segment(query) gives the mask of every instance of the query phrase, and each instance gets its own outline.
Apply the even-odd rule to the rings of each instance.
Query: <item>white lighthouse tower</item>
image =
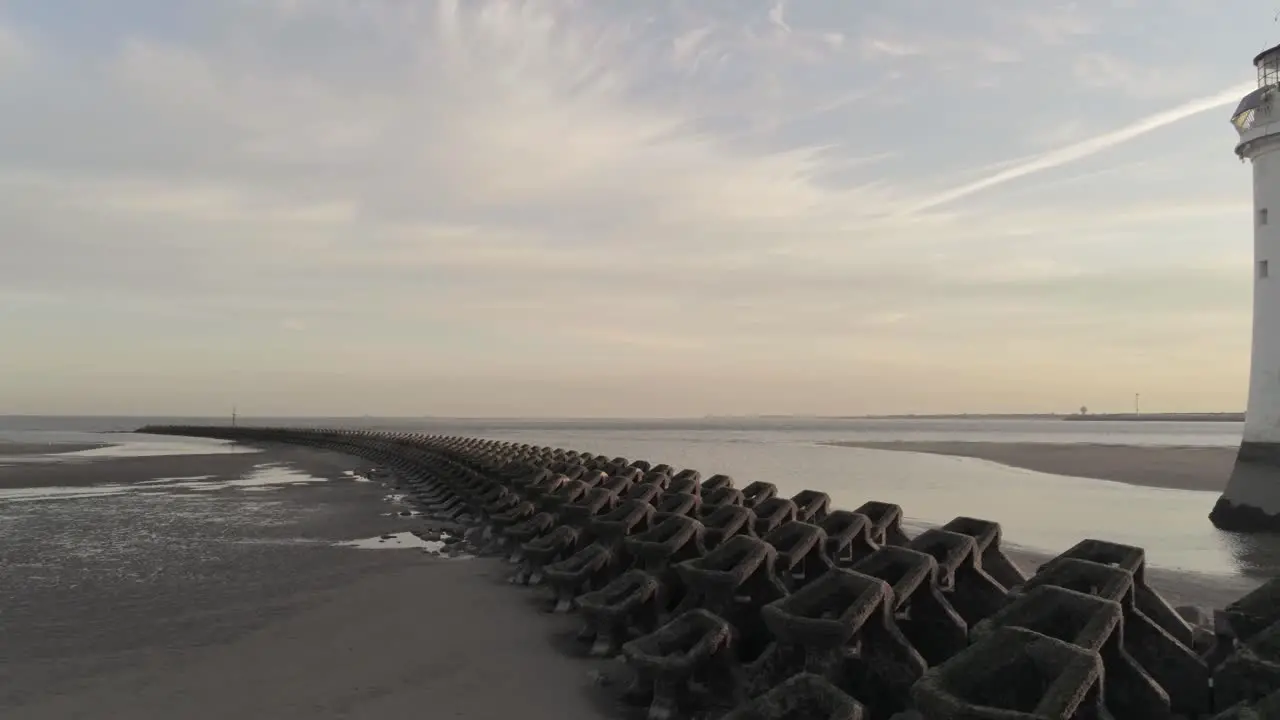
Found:
[[[1235,150],[1239,158],[1251,160],[1253,175],[1254,278],[1251,370],[1243,439],[1229,483],[1209,516],[1213,524],[1221,529],[1245,532],[1280,531],[1280,106],[1280,45],[1260,53],[1255,59],[1259,87],[1242,98],[1231,120],[1240,137]],[[1271,209],[1277,210],[1277,217],[1268,217]]]

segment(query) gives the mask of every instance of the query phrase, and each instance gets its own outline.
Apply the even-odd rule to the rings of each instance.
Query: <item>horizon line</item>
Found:
[[[495,416],[469,415],[406,415],[284,414],[236,415],[237,419],[288,419],[383,420],[483,420],[566,421],[579,420],[602,421],[639,421],[746,419],[825,419],[830,420],[928,418],[966,418],[1001,417],[1005,418],[1139,416],[1200,416],[1245,415],[1245,410],[1136,412],[1126,411],[1081,413],[1077,412],[908,412],[844,415],[840,414],[764,413],[722,415],[638,416]],[[11,413],[0,414],[0,418],[95,419],[230,419],[229,415],[197,414],[120,414],[102,413],[66,414]]]

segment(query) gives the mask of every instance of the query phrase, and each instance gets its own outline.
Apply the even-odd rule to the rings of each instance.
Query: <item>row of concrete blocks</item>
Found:
[[[1147,585],[1141,548],[1086,539],[1026,578],[1001,550],[999,524],[965,517],[908,538],[899,506],[872,501],[852,512],[832,509],[827,494],[809,490],[785,499],[767,482],[736,489],[732,479],[625,459],[493,441],[399,433],[241,428],[150,428],[155,432],[302,443],[352,453],[395,469],[419,504],[438,517],[481,527],[485,547],[519,565],[512,582],[550,586],[554,611],[580,610],[592,655],[622,655],[636,674],[623,697],[648,706],[650,719],[710,714],[734,720],[882,718],[913,712],[926,718],[1083,718],[1264,717],[1280,703],[1280,583],[1269,583],[1223,610],[1214,631],[1192,625]]]

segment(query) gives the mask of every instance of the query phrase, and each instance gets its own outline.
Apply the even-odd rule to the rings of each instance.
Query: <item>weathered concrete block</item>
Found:
[[[820,524],[830,510],[831,500],[829,493],[806,489],[791,498],[797,509],[797,515],[796,520],[813,524]]]
[[[592,589],[604,586],[613,569],[616,558],[608,548],[596,543],[591,543],[570,557],[545,567],[544,572],[547,584],[553,591],[555,599],[554,612],[563,613],[574,608],[576,597]]]
[[[854,511],[864,515],[871,520],[873,528],[873,537],[878,545],[906,546],[911,541],[902,528],[903,510],[899,505],[877,501],[868,501]]]
[[[778,492],[776,485],[760,481],[756,481],[747,485],[742,491],[745,506],[753,509],[765,501],[776,496]]]
[[[917,651],[932,665],[939,664],[968,646],[968,626],[943,596],[936,582],[937,564],[932,556],[902,547],[885,546],[852,567],[854,571],[882,579],[888,582],[894,593],[894,613],[900,617],[898,625]]]
[[[544,494],[535,502],[539,510],[549,512],[558,515],[564,506],[579,501],[591,490],[591,486],[579,480],[568,480],[552,491]]]
[[[589,654],[598,657],[607,657],[617,654],[623,642],[632,637],[655,631],[660,613],[660,584],[657,578],[641,570],[631,570],[619,576],[600,589],[582,594],[577,599],[577,604],[584,618],[586,630],[580,637],[595,639]]]
[[[1044,585],[1053,585],[1116,601],[1120,604],[1124,612],[1124,645],[1126,650],[1169,696],[1173,712],[1189,715],[1203,714],[1211,710],[1208,691],[1210,671],[1204,660],[1140,611],[1135,600],[1135,580],[1131,572],[1117,564],[1104,564],[1072,557],[1059,556],[1045,565],[1023,585],[1022,592]]]
[[[610,511],[615,508],[618,502],[617,494],[604,488],[598,487],[591,489],[578,501],[567,504],[562,507],[558,516],[560,522],[582,529],[586,529],[594,518]]]
[[[1134,577],[1134,599],[1137,609],[1171,636],[1189,648],[1194,644],[1191,626],[1161,597],[1147,585],[1145,571],[1145,550],[1139,547],[1094,539],[1085,539],[1058,557],[1082,559],[1106,565],[1114,565],[1129,571]]]
[[[632,499],[621,502],[613,509],[593,517],[588,524],[588,531],[593,539],[608,547],[619,547],[626,536],[647,530],[654,513],[654,507],[646,501]]]
[[[730,505],[745,506],[745,497],[742,491],[728,486],[709,489],[703,488],[703,494],[702,513],[708,513],[723,505]]]
[[[733,634],[730,623],[707,610],[695,609],[684,613],[654,632],[623,644],[622,651],[628,663],[636,671],[637,681],[628,695],[631,699],[649,703],[648,719],[653,720],[670,720],[691,709],[696,700],[691,685],[697,683],[714,688],[732,682],[732,669],[731,645]]]
[[[666,490],[671,479],[670,474],[662,471],[649,470],[645,472],[640,481],[640,484],[653,484],[658,485],[664,490]]]
[[[862,514],[843,510],[838,510],[830,512],[820,524],[827,536],[827,554],[837,566],[848,567],[879,549],[879,545],[873,538],[874,528],[869,518]]]
[[[818,526],[803,522],[794,521],[783,524],[763,538],[777,550],[775,569],[784,586],[791,590],[801,587],[822,576],[834,566],[826,552],[826,535]]]
[[[582,476],[576,479],[584,483],[593,488],[602,486],[608,479],[608,474],[599,469],[588,469]]]
[[[704,543],[709,552],[713,550],[731,538],[740,535],[754,536],[753,524],[755,519],[755,514],[743,506],[733,505],[721,505],[703,516],[701,520],[705,528],[704,537]]]
[[[664,493],[655,505],[655,522],[660,522],[671,516],[686,516],[692,518],[696,518],[703,502],[700,496],[689,493],[671,491]]]
[[[523,546],[532,540],[549,532],[557,525],[556,517],[546,512],[541,512],[509,527],[504,532],[514,550],[509,559],[513,563],[523,562]]]
[[[675,473],[672,477],[672,481],[681,483],[682,485],[687,482],[693,484],[694,486],[701,487],[701,472],[691,468],[687,468]]]
[[[1006,589],[983,570],[977,542],[972,536],[935,528],[926,531],[911,541],[907,547],[931,555],[937,563],[937,581],[944,596],[967,624],[971,625],[1001,609],[1010,601]]]
[[[1255,635],[1280,621],[1280,578],[1273,578],[1223,609],[1221,615],[1234,637],[1242,642],[1247,642]]]
[[[796,505],[788,498],[773,497],[756,505],[753,510],[756,516],[754,527],[755,536],[763,537],[785,524],[796,520],[798,513]]]
[[[1102,717],[1102,663],[1099,655],[1075,645],[1018,627],[1001,627],[944,663],[927,671],[910,691],[915,705],[928,720],[1011,720],[1016,717],[1031,720],[1091,720]]]
[[[859,702],[821,677],[811,674],[800,674],[794,676],[753,700],[735,709],[720,719],[725,720],[862,720],[866,717],[864,708]]]
[[[975,626],[971,633],[971,642],[979,642],[998,627],[1020,627],[1097,652],[1102,658],[1106,675],[1105,698],[1107,707],[1116,717],[1148,718],[1162,720],[1171,716],[1170,698],[1163,689],[1123,647],[1123,609],[1119,602],[1050,585],[1041,585],[1019,596],[1016,601]]]
[[[1280,689],[1280,623],[1276,623],[1257,633],[1225,660],[1213,673],[1214,707],[1227,708],[1238,703],[1253,703]]]
[[[1280,717],[1280,691],[1272,693],[1265,698],[1253,704],[1238,704],[1214,716],[1212,720],[1274,720]]]
[[[740,615],[739,606],[746,604],[746,611],[757,612],[766,604],[788,593],[777,579],[774,567],[778,553],[773,546],[760,539],[744,535],[736,535],[701,557],[681,563],[675,566],[688,590],[683,609],[702,607],[731,620],[736,615]]]
[[[562,475],[547,475],[528,485],[523,488],[523,494],[526,499],[537,503],[542,496],[553,492],[560,488],[563,484],[569,482],[568,478]]]
[[[599,487],[609,491],[620,497],[621,497],[634,485],[638,483],[638,473],[611,474]]]
[[[688,517],[673,514],[646,531],[626,537],[624,543],[629,553],[641,568],[653,573],[661,572],[671,565],[700,557],[706,553],[702,540],[705,529],[701,523]]]
[[[522,545],[523,565],[521,569],[513,578],[514,584],[529,584],[536,585],[542,582],[544,569],[548,565],[569,557],[579,549],[580,530],[567,525],[558,525],[545,534],[534,538]]]
[[[734,481],[732,477],[724,474],[716,474],[701,483],[701,489],[703,494],[722,488],[734,488]]]
[[[635,500],[651,504],[655,503],[664,491],[664,485],[656,483],[639,483],[628,489],[626,493],[622,495],[622,500],[626,501]]]
[[[666,492],[671,493],[683,493],[696,496],[700,496],[702,492],[701,485],[694,476],[685,475],[680,477],[674,478],[667,485]]]
[[[765,606],[761,613],[775,642],[752,668],[754,686],[773,684],[801,672],[819,675],[867,702],[874,716],[882,717],[905,708],[910,686],[926,670],[926,663],[896,626],[893,615],[893,594],[888,584],[880,579],[847,570],[834,569],[796,593]]]

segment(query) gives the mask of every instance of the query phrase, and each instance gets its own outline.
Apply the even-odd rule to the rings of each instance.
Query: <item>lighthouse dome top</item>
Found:
[[[1259,53],[1254,57],[1253,64],[1256,66],[1266,59],[1271,58],[1276,56],[1280,56],[1280,43]]]

